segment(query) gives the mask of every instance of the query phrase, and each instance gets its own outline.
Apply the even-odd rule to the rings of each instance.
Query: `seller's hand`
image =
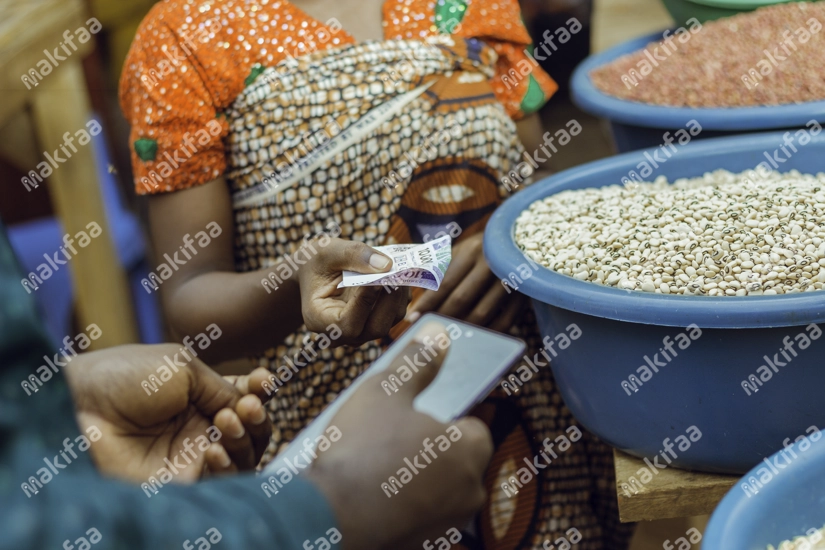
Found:
[[[77,418],[82,431],[94,424],[102,433],[102,437],[91,445],[90,452],[99,470],[105,474],[136,482],[145,481],[166,465],[164,458],[182,466],[173,481],[185,483],[199,479],[206,472],[223,473],[255,468],[268,444],[271,434],[271,424],[262,403],[266,398],[261,384],[271,374],[264,369],[259,369],[230,383],[196,358],[187,362],[175,344],[122,346],[80,355],[65,369],[74,400]],[[186,363],[149,395],[141,384],[152,375],[158,376],[157,369],[165,364],[164,355],[174,360],[176,353],[179,364]],[[205,451],[195,441],[201,435],[209,436],[208,427],[215,425],[222,436]]]
[[[423,314],[432,311],[502,332],[509,331],[526,302],[524,296],[518,293],[508,294],[505,288],[490,270],[483,255],[483,233],[479,233],[466,238],[452,248],[452,259],[438,291],[425,291],[422,295],[411,307],[406,318],[411,324]]]
[[[462,528],[485,502],[483,476],[493,450],[491,436],[486,426],[477,418],[465,418],[453,423],[462,435],[447,448],[431,447],[438,436],[447,437],[449,426],[413,409],[413,400],[435,377],[446,353],[431,345],[427,357],[433,357],[433,347],[438,355],[399,388],[398,392],[389,395],[381,388],[379,375],[367,380],[329,422],[341,431],[341,440],[319,455],[307,473],[331,503],[340,526],[345,550],[358,550],[419,548],[426,538],[434,539],[453,527]],[[386,371],[393,372],[405,363],[403,356],[423,358],[424,336],[433,337],[446,329],[434,321],[418,330],[416,338]],[[416,476],[388,498],[381,486],[402,467],[406,467],[405,458],[419,461],[424,465]],[[429,463],[419,456],[427,444],[437,456]]]
[[[392,265],[391,259],[363,243],[334,238],[325,246],[313,245],[317,253],[313,255],[299,271],[297,277],[300,286],[303,320],[309,330],[320,333],[328,333],[333,324],[341,329],[341,335],[331,345],[358,345],[385,336],[395,324],[404,318],[410,297],[409,287],[393,290],[388,286],[364,286],[338,289],[337,285],[343,280],[342,271],[346,270],[369,274],[388,272]]]

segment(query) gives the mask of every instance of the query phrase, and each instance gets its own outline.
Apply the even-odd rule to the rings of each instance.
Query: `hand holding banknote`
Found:
[[[304,260],[296,276],[300,289],[303,320],[309,330],[319,333],[330,333],[340,329],[341,334],[332,339],[332,346],[349,345],[355,346],[385,336],[394,325],[404,317],[410,298],[409,289],[403,288],[390,292],[378,287],[363,286],[339,289],[343,271],[352,271],[364,274],[380,275],[389,271],[394,263],[387,255],[362,243],[334,238],[324,246],[313,245],[314,253],[300,255]]]
[[[453,248],[453,258],[438,291],[428,289],[423,295],[412,304],[406,318],[409,323],[413,323],[423,314],[430,311],[453,317],[474,324],[502,332],[507,332],[512,326],[526,303],[525,296],[516,292],[510,294],[490,270],[483,255],[483,233],[478,233],[461,239]]]
[[[413,286],[433,290],[438,290],[444,277],[451,260],[451,237],[447,235],[423,244],[397,244],[378,247],[374,249],[388,256],[392,261],[392,266],[388,271],[377,274],[366,274],[349,271],[343,272],[343,279],[338,288],[362,286],[380,286],[393,289],[404,286],[408,287]]]

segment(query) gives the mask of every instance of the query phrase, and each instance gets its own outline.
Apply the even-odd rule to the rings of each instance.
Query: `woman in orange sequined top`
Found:
[[[516,0],[369,0],[357,3],[351,0],[169,0],[157,4],[140,27],[126,62],[120,88],[121,106],[130,124],[136,192],[149,195],[150,230],[161,263],[145,282],[147,292],[161,291],[169,324],[179,337],[200,333],[207,324],[216,323],[223,333],[203,354],[208,362],[248,355],[272,371],[277,393],[270,406],[275,429],[265,460],[269,460],[376,358],[388,342],[425,311],[434,311],[524,337],[535,350],[542,346],[529,310],[492,275],[480,251],[484,224],[501,200],[528,180],[535,167],[524,151],[552,145],[554,134],[541,132],[533,114],[556,90],[556,85],[536,64]],[[616,516],[610,449],[587,434],[514,495],[501,489],[546,442],[570,433],[576,423],[562,402],[548,369],[543,369],[514,396],[493,394],[480,412],[491,427],[498,447],[487,476],[490,498],[474,528],[456,547],[498,549],[539,548],[575,527],[582,533],[582,549],[619,548],[626,542]],[[425,241],[444,234],[453,235],[453,260],[439,291],[410,292],[406,288],[389,293],[377,286],[337,290],[342,271],[379,272],[389,268],[388,260],[371,246]],[[569,28],[550,32],[559,48],[581,25],[573,19]],[[577,125],[554,133],[559,143],[582,130]],[[197,237],[208,229],[212,240]]]

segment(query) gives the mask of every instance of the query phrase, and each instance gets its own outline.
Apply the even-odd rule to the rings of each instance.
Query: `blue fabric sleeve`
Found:
[[[305,540],[315,541],[337,526],[330,506],[312,483],[299,478],[292,479],[277,494],[267,498],[260,486],[263,480],[250,474],[221,478],[186,486],[167,483],[149,497],[139,486],[100,477],[87,453],[75,448],[76,458],[52,471],[51,480],[41,473],[40,480],[49,479],[27,495],[22,486],[62,450],[66,437],[74,441],[80,434],[62,370],[29,395],[22,384],[55,350],[46,337],[36,313],[33,296],[21,286],[21,277],[3,228],[0,223],[0,550],[91,549],[166,550],[188,548],[300,550]]]

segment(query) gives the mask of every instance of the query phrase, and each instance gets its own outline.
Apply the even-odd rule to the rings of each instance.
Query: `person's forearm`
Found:
[[[132,550],[154,550],[172,548],[199,548],[198,537],[210,541],[213,548],[255,548],[277,550],[294,550],[302,548],[305,540],[314,543],[321,537],[330,538],[329,530],[338,528],[333,514],[323,495],[309,482],[296,477],[268,499],[260,487],[261,481],[249,475],[221,479],[188,486],[170,484],[161,486],[157,494],[139,487],[100,478],[96,474],[74,475],[69,467],[28,499],[18,487],[14,489],[18,496],[2,495],[0,526],[4,535],[0,539],[0,550],[33,550],[86,547],[77,539],[95,537],[94,550],[125,548]]]
[[[204,331],[206,326],[214,323],[220,328],[221,336],[212,342],[207,349],[198,352],[200,357],[207,363],[237,358],[263,351],[276,345],[302,324],[300,289],[294,276],[285,278],[278,276],[287,272],[288,263],[281,269],[271,268],[245,273],[214,271],[196,275],[170,290],[164,299],[166,306],[167,317],[176,339],[181,340],[187,335],[191,338]]]

